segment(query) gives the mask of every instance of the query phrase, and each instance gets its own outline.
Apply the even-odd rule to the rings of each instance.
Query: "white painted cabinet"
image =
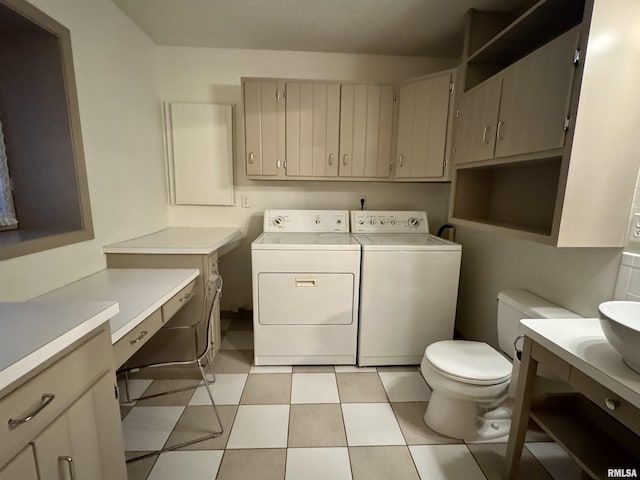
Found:
[[[0,480],[39,480],[35,456],[31,445],[27,445],[23,450],[10,461],[7,465],[0,469]]]
[[[447,146],[447,133],[451,100],[451,89],[454,74],[450,71],[405,83],[400,86],[400,97],[397,156],[396,160],[395,179],[425,179],[442,178],[445,173]]]
[[[279,177],[284,176],[285,145],[285,120],[284,81],[280,80],[258,79],[243,79],[244,105],[245,147],[245,156],[246,172],[248,176],[269,177]]]
[[[310,82],[287,82],[286,87],[286,176],[315,177],[334,177],[338,175],[339,135],[340,115],[340,83]]]
[[[190,103],[170,103],[165,106],[166,110],[165,116],[169,181],[172,203],[183,205],[233,205],[233,105],[200,104]]]
[[[339,154],[340,158],[339,177],[353,177],[384,178],[389,177],[392,148],[394,101],[394,85],[358,84],[342,84],[341,89],[340,112],[340,143]]]

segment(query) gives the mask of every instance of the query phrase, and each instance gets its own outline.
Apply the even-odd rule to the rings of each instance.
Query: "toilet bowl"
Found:
[[[421,365],[421,371],[432,392],[424,417],[425,422],[432,430],[450,437],[473,441],[494,439],[508,435],[511,415],[509,388],[515,383],[519,364],[517,360],[512,364],[507,357],[486,343],[461,340],[444,340],[427,346]],[[513,344],[519,333],[520,318],[575,318],[579,316],[525,290],[520,289],[500,292],[498,296],[498,336],[501,349],[512,358],[515,352]]]

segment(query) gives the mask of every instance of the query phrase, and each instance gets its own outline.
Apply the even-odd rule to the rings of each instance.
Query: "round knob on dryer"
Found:
[[[278,216],[274,218],[272,222],[274,226],[279,227],[285,226],[284,225],[285,221],[283,217],[282,216]]]
[[[420,223],[420,220],[414,217],[412,217],[408,219],[408,225],[411,227],[418,227]]]
[[[316,217],[314,222],[315,222],[316,225],[318,225],[322,222],[321,221],[319,217]]]

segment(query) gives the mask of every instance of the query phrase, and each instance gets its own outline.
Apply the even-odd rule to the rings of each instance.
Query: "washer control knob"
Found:
[[[420,220],[414,217],[412,217],[408,219],[408,225],[411,227],[418,227],[420,223]]]
[[[362,218],[358,220],[358,223],[359,225],[363,225],[367,222],[364,221],[366,220]]]
[[[318,225],[322,222],[321,221],[320,217],[316,217],[314,221],[316,225]]]
[[[395,218],[392,218],[387,222],[391,225],[395,225],[396,221]]]
[[[342,223],[342,219],[337,218],[339,219],[336,220],[336,224],[339,225],[343,224]]]
[[[282,216],[278,216],[274,218],[272,222],[274,226],[279,227],[280,227],[284,226],[285,220]]]
[[[385,225],[387,223],[385,219],[381,218],[379,221],[380,225]]]
[[[375,218],[370,218],[369,220],[369,224],[371,225],[375,225],[376,221],[375,223]]]

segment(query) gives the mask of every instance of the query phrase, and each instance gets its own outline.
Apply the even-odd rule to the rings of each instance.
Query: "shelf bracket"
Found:
[[[570,122],[570,118],[568,115],[565,119],[563,129],[565,132],[569,130]]]
[[[574,53],[573,62],[574,65],[578,65],[580,61],[581,55],[581,53],[579,49],[576,49]]]

